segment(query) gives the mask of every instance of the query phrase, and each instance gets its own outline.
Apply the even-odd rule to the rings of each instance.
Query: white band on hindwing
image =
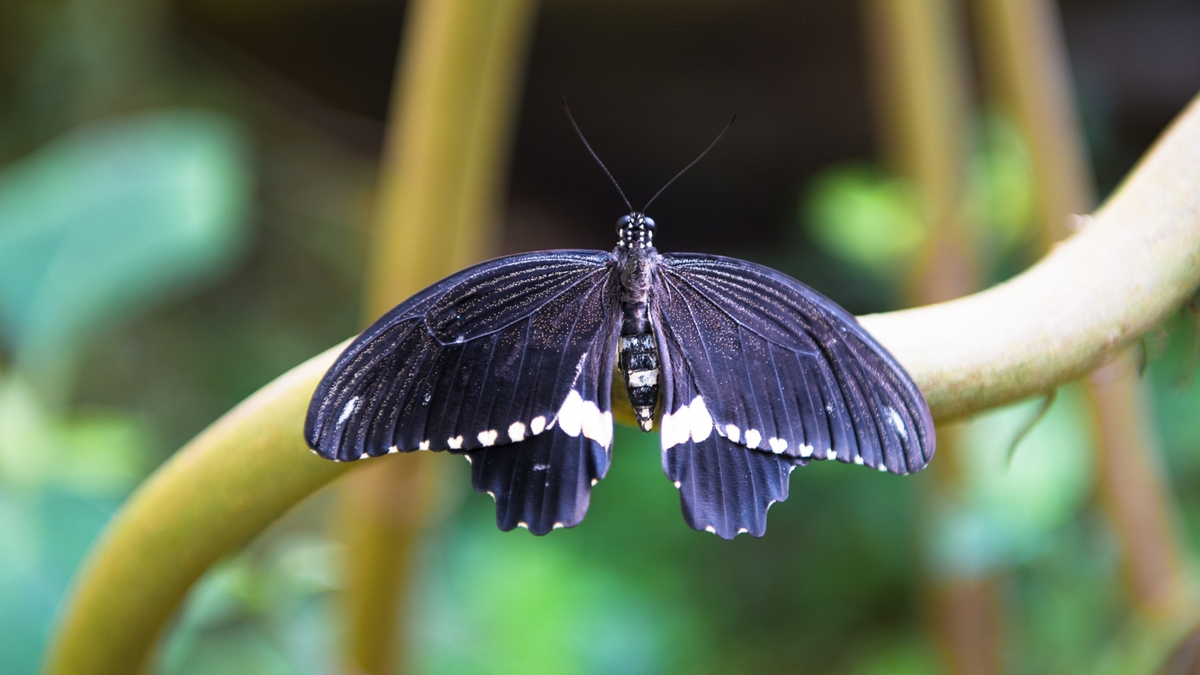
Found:
[[[696,442],[702,442],[710,436],[714,429],[714,423],[702,396],[697,396],[690,404],[681,406],[675,413],[663,413],[661,423],[661,438],[662,448],[666,450],[689,440]]]
[[[569,436],[576,437],[581,433],[586,437],[596,442],[606,449],[610,447],[613,434],[612,412],[601,412],[596,402],[584,400],[577,390],[571,390],[559,410],[556,418],[559,428]]]

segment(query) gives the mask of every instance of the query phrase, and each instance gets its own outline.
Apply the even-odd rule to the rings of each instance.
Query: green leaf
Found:
[[[179,109],[136,114],[94,123],[69,133],[0,172],[0,339],[15,356],[16,365],[40,375],[63,372],[83,344],[97,331],[164,300],[178,296],[226,270],[248,239],[247,219],[252,191],[246,136],[228,116],[206,111]]]
[[[803,208],[803,216],[813,237],[820,246],[839,258],[881,272],[885,272],[906,261],[918,250],[927,237],[927,231],[921,217],[919,198],[908,183],[866,163],[850,163],[830,167],[819,174],[808,191]]]
[[[136,417],[114,410],[95,410],[67,417],[47,408],[20,377],[0,378],[0,489],[19,486],[32,489],[55,487],[67,490],[72,494],[96,497],[123,497],[144,475],[148,466],[150,438],[144,423]]]

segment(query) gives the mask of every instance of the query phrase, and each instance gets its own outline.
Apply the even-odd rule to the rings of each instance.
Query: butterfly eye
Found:
[[[654,231],[656,227],[656,223],[652,218],[643,216],[642,221],[646,229]]]
[[[632,222],[632,217],[629,215],[625,215],[620,218],[617,222],[616,227],[617,233],[620,234],[623,229],[629,226]]]

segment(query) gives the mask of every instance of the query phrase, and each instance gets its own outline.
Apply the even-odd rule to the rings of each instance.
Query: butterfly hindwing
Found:
[[[933,422],[923,397],[895,360],[861,329],[851,315],[807,287],[778,272],[740,260],[694,254],[666,254],[653,289],[661,352],[667,362],[662,428],[665,467],[700,466],[702,448],[722,446],[716,456],[734,461],[729,444],[778,457],[779,465],[801,465],[811,459],[836,459],[896,473],[916,472],[926,465],[934,452]],[[769,503],[756,483],[727,481],[720,487],[727,502],[731,490],[757,491],[738,498],[764,511]],[[682,495],[689,520],[697,518],[698,497]],[[742,514],[742,527],[753,533],[757,515]],[[765,460],[750,455],[745,467],[761,467]],[[678,459],[668,459],[675,448],[683,449]],[[696,411],[697,397],[704,409]]]
[[[681,344],[669,330],[660,331],[659,350],[662,355],[665,374],[663,392],[664,416],[661,426],[663,471],[679,490],[685,521],[694,529],[708,531],[728,540],[745,531],[759,538],[765,533],[767,512],[772,504],[787,499],[789,475],[795,466],[806,464],[808,460],[748,448],[716,432],[716,423],[708,409],[707,400],[697,387]]]
[[[663,454],[664,472],[678,486],[685,522],[694,529],[709,531],[727,540],[745,532],[759,538],[765,533],[767,512],[771,505],[787,499],[789,475],[794,468],[805,461],[748,449],[714,433],[704,441],[684,441]]]
[[[396,307],[350,344],[319,385],[309,409],[305,432],[309,444],[321,456],[346,461],[400,451],[443,450],[472,453],[478,485],[488,485],[499,501],[509,490],[495,487],[496,476],[507,471],[514,486],[513,471],[534,470],[534,465],[560,463],[566,481],[573,461],[592,479],[604,476],[612,436],[609,392],[618,324],[618,287],[611,254],[594,251],[560,251],[511,256],[478,265],[439,282]],[[518,457],[545,456],[549,462],[509,461],[491,452],[508,451],[536,439],[535,447],[522,450]],[[569,522],[586,503],[586,497],[563,498],[564,515],[549,522]],[[512,503],[531,499],[524,491]],[[556,512],[549,500],[545,512]]]
[[[609,461],[607,449],[581,433],[572,436],[557,426],[522,442],[500,447],[482,448],[466,453],[472,464],[472,480],[475,491],[491,494],[496,500],[497,524],[501,530],[508,531],[520,526],[540,535],[561,527],[572,527],[582,520],[588,507],[592,485],[606,474]]]
[[[538,536],[562,527],[573,527],[582,520],[589,504],[591,487],[606,475],[610,463],[613,432],[611,408],[611,387],[618,323],[614,320],[604,324],[575,368],[570,387],[557,410],[549,419],[545,429],[521,442],[477,449],[467,453],[472,463],[472,480],[475,491],[490,493],[497,503],[497,525],[505,532],[521,525]],[[601,311],[601,307],[585,305],[580,312]]]

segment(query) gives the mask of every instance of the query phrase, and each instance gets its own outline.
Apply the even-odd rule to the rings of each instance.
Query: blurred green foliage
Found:
[[[797,215],[814,242],[830,255],[894,284],[907,278],[929,235],[920,194],[908,181],[871,162],[853,161],[833,165],[815,175],[805,191]],[[974,116],[967,162],[965,220],[987,281],[995,281],[1022,269],[1029,261],[1029,247],[1035,226],[1035,179],[1027,145],[1013,117],[998,109],[986,109]]]
[[[968,163],[967,224],[973,227],[978,254],[986,261],[996,264],[995,257],[1008,255],[1023,244],[1028,244],[1037,224],[1035,207],[1036,185],[1029,148],[1015,119],[999,108],[984,108],[974,117],[971,133],[971,153]]]
[[[133,313],[184,292],[228,269],[248,240],[247,220],[252,182],[245,133],[230,117],[212,112],[173,110],[130,115],[86,125],[5,169],[0,176],[0,334],[19,371],[42,386],[72,371],[79,347],[102,329],[117,324]]]
[[[1090,436],[1089,409],[1076,384],[1061,389],[1048,411],[1020,442],[1010,460],[1010,448],[1024,427],[1035,420],[1042,402],[1033,399],[976,415],[964,428],[959,462],[961,475],[950,494],[943,493],[948,501],[934,506],[929,556],[932,569],[940,576],[975,578],[1000,572],[1012,566],[1035,560],[1048,550],[1056,534],[1086,505],[1094,487],[1094,440]]]
[[[920,250],[928,235],[921,213],[920,197],[907,181],[890,175],[872,164],[858,162],[833,166],[823,172],[814,180],[804,201],[803,215],[806,219],[816,242],[833,255],[877,272],[898,278],[903,276],[910,258]]]
[[[5,563],[0,568],[0,623],[6,666],[32,673],[56,605],[84,550],[119,502],[150,469],[151,427],[135,412],[112,408],[69,411],[63,407],[83,349],[105,329],[114,328],[136,313],[193,290],[231,268],[249,241],[249,220],[253,179],[244,129],[229,116],[209,111],[177,109],[126,115],[85,125],[0,171],[0,336],[11,366],[0,372],[0,538]],[[65,528],[55,521],[65,517],[71,521]]]
[[[681,521],[677,493],[661,473],[657,437],[619,426],[612,470],[594,492],[588,518],[576,529],[539,538],[499,532],[494,525],[494,505],[489,497],[469,492],[433,531],[422,556],[418,597],[412,605],[415,653],[408,656],[419,673],[692,673],[771,672],[782,666],[850,673],[937,672],[934,646],[912,625],[918,576],[916,494],[924,476],[908,485],[837,464],[794,475],[790,500],[774,506],[769,537],[723,542],[688,529]],[[174,675],[225,672],[247,667],[261,672],[328,673],[334,660],[338,548],[313,540],[312,524],[330,522],[333,495],[321,495],[278,524],[246,551],[208,575],[194,591],[163,651],[161,671]],[[446,481],[459,488],[469,482],[469,466],[447,456],[456,468]],[[296,558],[321,563],[309,568],[283,561]]]
[[[122,499],[164,456],[257,387],[356,329],[365,226],[371,210],[374,160],[313,123],[316,114],[279,104],[204,57],[169,55],[165,7],[152,3],[77,0],[0,6],[0,120],[0,280],[0,671],[34,674],[55,611],[82,556]],[[999,575],[1004,591],[1006,666],[1014,674],[1148,672],[1167,646],[1133,617],[1123,592],[1117,543],[1096,502],[1084,405],[1068,388],[1007,462],[1008,445],[1038,404],[1029,401],[981,416],[963,489],[946,503],[928,504],[931,476],[893,477],[822,462],[792,475],[790,500],[774,506],[767,537],[723,542],[683,525],[676,492],[662,475],[656,437],[618,428],[614,464],[581,527],[542,538],[496,531],[491,499],[461,492],[425,543],[413,612],[415,673],[755,673],[936,674],[943,664],[924,624],[929,575]],[[157,673],[336,673],[341,559],[331,494],[307,502],[201,580],[174,621],[157,656]],[[913,189],[875,164],[835,162],[802,190],[792,248],[722,252],[770,263],[845,301],[875,310],[896,302],[895,285],[926,235]],[[1034,194],[1027,149],[1010,117],[991,109],[973,124],[968,199],[989,280],[999,279],[1027,262]],[[1193,543],[1200,533],[1200,387],[1194,386],[1196,325],[1186,314],[1169,326],[1170,338],[1147,371],[1167,464]],[[450,492],[468,484],[466,464],[448,456]]]

